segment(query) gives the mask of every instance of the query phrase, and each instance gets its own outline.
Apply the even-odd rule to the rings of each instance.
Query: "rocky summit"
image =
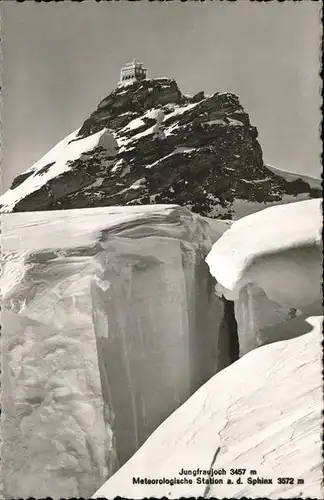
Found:
[[[256,126],[251,125],[248,114],[241,105],[237,96],[227,92],[205,96],[203,92],[190,96],[182,94],[175,80],[168,78],[160,78],[136,81],[126,86],[117,87],[111,94],[100,102],[97,108],[79,129],[62,141],[27,171],[15,178],[10,189],[0,199],[0,208],[2,212],[64,209],[124,205],[139,205],[161,203],[182,205],[204,216],[229,219],[240,217],[271,204],[278,204],[320,196],[320,186],[313,185],[301,177],[290,180],[282,173],[268,167],[264,164]]]

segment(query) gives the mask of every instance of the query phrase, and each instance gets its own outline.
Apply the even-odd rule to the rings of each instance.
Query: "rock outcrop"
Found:
[[[6,212],[63,209],[123,205],[141,205],[159,203],[175,203],[189,208],[194,212],[214,218],[236,218],[256,211],[270,204],[278,204],[318,196],[321,191],[319,181],[313,185],[302,179],[288,180],[278,172],[264,165],[256,127],[251,124],[248,114],[241,105],[237,96],[231,93],[216,93],[208,97],[201,92],[192,97],[184,96],[173,79],[161,78],[136,82],[126,87],[119,87],[101,101],[98,107],[77,131],[57,145],[54,149],[27,171],[14,179],[11,189],[0,198],[0,210]]]
[[[42,497],[61,498],[88,497],[137,450],[161,423],[215,373],[232,362],[237,342],[235,332],[229,333],[227,304],[214,294],[212,277],[204,260],[213,243],[228,227],[227,222],[206,220],[185,209],[174,206],[145,206],[9,214],[2,216],[2,244],[3,270],[1,278],[2,302],[2,433],[4,444],[2,451],[2,471],[5,498]]]

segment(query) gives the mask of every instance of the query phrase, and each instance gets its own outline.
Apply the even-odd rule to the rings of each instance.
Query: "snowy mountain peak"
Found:
[[[320,195],[320,190],[299,178],[292,180],[264,165],[256,127],[251,125],[248,114],[241,105],[237,96],[228,92],[217,92],[210,96],[200,92],[193,96],[183,95],[173,78],[162,78],[133,80],[128,84],[119,86],[100,102],[97,108],[85,121],[81,127],[59,143],[37,163],[14,179],[10,190],[0,198],[0,212],[44,210],[158,203],[167,203],[183,205],[203,215],[230,219],[254,212],[268,205],[300,200]]]

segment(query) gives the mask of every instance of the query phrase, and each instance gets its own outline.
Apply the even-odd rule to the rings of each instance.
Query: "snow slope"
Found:
[[[212,223],[180,207],[155,205],[139,207],[110,207],[76,210],[6,214],[2,216],[1,330],[2,406],[3,412],[2,433],[5,444],[2,450],[2,471],[5,498],[47,497],[56,498],[88,497],[124,462],[128,459],[163,420],[219,369],[230,364],[228,329],[224,317],[224,304],[213,292],[212,278],[204,261],[213,241],[227,228],[228,224]],[[202,337],[200,326],[203,320],[205,327]]]
[[[3,251],[56,249],[73,248],[91,246],[98,241],[103,230],[112,229],[116,226],[141,220],[147,215],[158,220],[173,213],[177,205],[156,205],[152,206],[106,207],[87,209],[42,212],[16,213],[1,216],[2,231],[3,235],[2,242]]]
[[[126,498],[165,497],[169,498],[192,497],[268,498],[272,500],[283,498],[322,498],[321,416],[322,402],[320,316],[307,319],[309,333],[298,338],[265,346],[251,352],[213,377],[163,423],[132,458],[111,478],[91,498],[112,498],[119,496]],[[221,480],[223,484],[207,484],[212,470],[216,472],[212,479]],[[248,484],[258,479],[270,479],[272,484]],[[172,484],[180,480],[191,480],[193,484]],[[161,481],[165,484],[145,484],[145,480]],[[245,471],[231,475],[231,469]],[[186,475],[179,474],[182,469],[189,471]],[[283,481],[279,485],[279,478],[293,478]],[[237,478],[241,478],[241,484],[237,484]],[[305,484],[298,484],[298,480],[303,480]],[[223,468],[227,474],[221,474]]]

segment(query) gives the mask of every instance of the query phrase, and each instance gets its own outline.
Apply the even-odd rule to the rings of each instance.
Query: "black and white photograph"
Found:
[[[147,498],[323,499],[322,427],[323,423],[322,304],[323,249],[322,238],[321,87],[322,1],[187,0],[17,1],[0,1],[1,35],[1,98],[0,285],[1,360],[0,499]]]

